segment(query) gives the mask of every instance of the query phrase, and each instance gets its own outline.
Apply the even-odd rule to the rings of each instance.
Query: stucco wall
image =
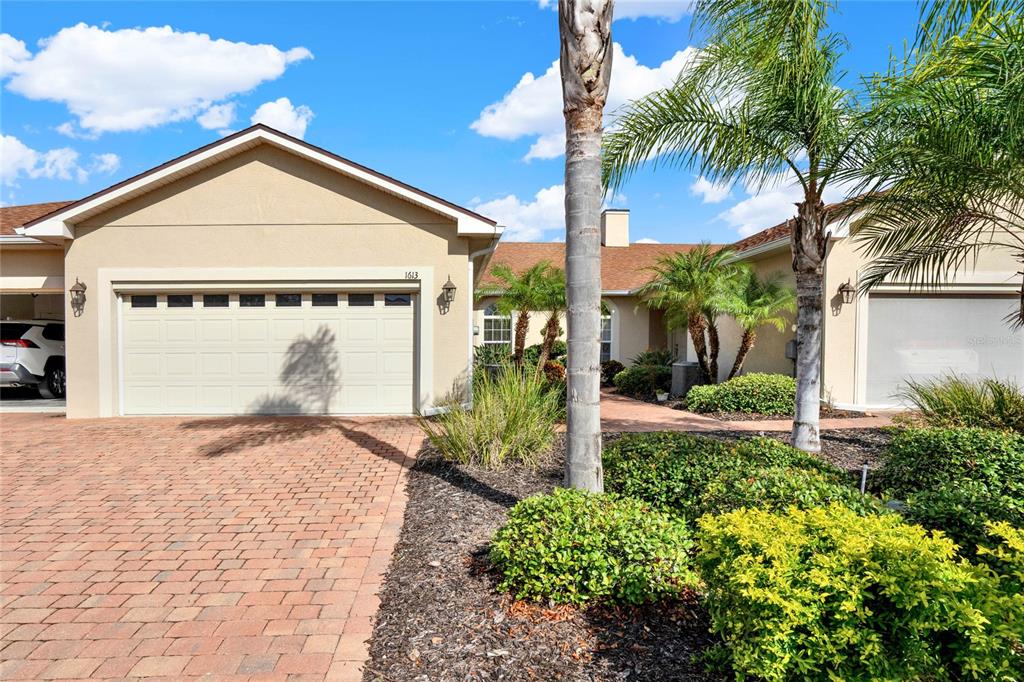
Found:
[[[21,291],[62,293],[64,289],[63,248],[48,245],[29,246],[14,246],[0,247],[0,290],[6,293]]]
[[[116,371],[116,310],[113,288],[108,282],[123,276],[117,272],[149,271],[149,278],[161,278],[165,269],[167,281],[228,279],[234,270],[248,278],[307,281],[369,279],[417,277],[423,282],[422,309],[432,322],[431,357],[418,360],[432,365],[433,385],[419,386],[420,398],[431,405],[464,377],[468,359],[467,319],[471,287],[467,279],[468,240],[456,237],[455,222],[276,148],[262,145],[77,224],[65,261],[66,278],[80,277],[91,289],[83,315],[74,318],[68,310],[68,417],[96,416],[116,413],[116,386],[105,386],[105,377]],[[444,311],[436,302],[442,284],[449,275],[457,288],[456,300]]]

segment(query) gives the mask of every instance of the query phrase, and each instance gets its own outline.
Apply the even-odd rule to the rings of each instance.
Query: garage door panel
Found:
[[[309,295],[303,295],[302,306],[276,306],[274,294],[266,294],[267,306],[240,308],[234,294],[228,307],[167,308],[165,295],[158,296],[157,308],[134,309],[123,303],[124,410],[126,414],[301,414],[306,413],[409,414],[413,405],[413,379],[414,307],[384,306],[379,294],[375,306],[348,306],[343,294],[337,307],[313,307]],[[201,292],[194,299],[203,302]]]
[[[1024,331],[1009,329],[1003,320],[1013,303],[1013,297],[992,295],[875,295],[869,297],[868,332],[867,397],[869,404],[895,404],[909,381],[926,381],[954,374],[970,379],[994,377],[1019,382],[1024,378]]]

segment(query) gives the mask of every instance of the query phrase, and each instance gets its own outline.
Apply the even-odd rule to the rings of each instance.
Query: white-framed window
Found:
[[[601,346],[600,361],[603,363],[612,359],[612,321],[611,310],[604,304],[602,304],[601,329]]]
[[[512,343],[512,319],[510,315],[502,315],[497,309],[495,303],[485,307],[484,314],[483,345],[487,345],[504,346],[510,348]]]

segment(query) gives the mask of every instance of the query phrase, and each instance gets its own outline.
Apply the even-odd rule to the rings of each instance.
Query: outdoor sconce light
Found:
[[[838,291],[844,304],[852,304],[856,292],[848,280],[848,281],[840,286]]]
[[[443,300],[449,304],[454,301],[456,290],[456,285],[452,281],[449,274],[446,282],[442,287]]]
[[[76,276],[76,283],[69,288],[69,298],[72,309],[76,317],[81,315],[84,309],[84,305],[86,300],[86,293],[87,288],[85,284],[80,282]]]

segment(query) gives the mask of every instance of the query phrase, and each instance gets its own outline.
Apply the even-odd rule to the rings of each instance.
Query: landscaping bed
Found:
[[[792,420],[792,414],[766,414],[730,411],[731,412],[717,412],[701,413],[702,415],[722,421],[757,421]],[[831,408],[823,406],[820,411],[820,419],[835,419],[854,418],[868,416],[862,412]],[[671,404],[674,409],[686,410],[685,402],[678,401]]]
[[[402,533],[385,582],[364,680],[713,680],[721,678],[707,672],[701,655],[714,643],[707,615],[692,595],[674,603],[635,607],[547,607],[516,601],[495,591],[497,577],[490,568],[486,550],[494,533],[505,521],[509,507],[532,494],[549,492],[562,482],[563,452],[561,445],[535,470],[516,467],[493,471],[446,462],[430,451],[423,453],[412,470],[408,486],[409,498]],[[853,474],[858,472],[865,457],[875,463],[889,438],[883,430],[858,430],[826,433],[822,457]],[[726,439],[753,435],[748,433],[723,432],[705,435]],[[789,434],[766,434],[785,441]],[[618,436],[605,434],[606,444]]]

